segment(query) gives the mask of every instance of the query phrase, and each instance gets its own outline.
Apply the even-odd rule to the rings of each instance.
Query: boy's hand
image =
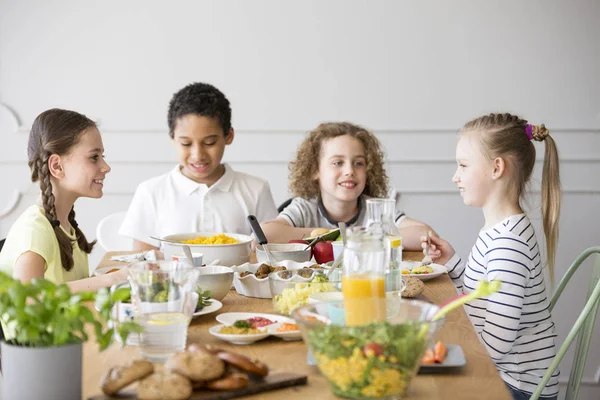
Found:
[[[434,233],[430,231],[430,237],[431,243],[429,251],[429,255],[435,263],[439,264],[444,265],[455,255],[455,251],[448,241],[442,239]],[[424,255],[427,244],[427,236],[421,236],[421,245]]]

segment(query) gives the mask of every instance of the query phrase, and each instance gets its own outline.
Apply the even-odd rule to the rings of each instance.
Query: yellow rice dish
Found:
[[[181,241],[181,243],[186,244],[199,244],[203,245],[228,244],[235,244],[239,242],[239,241],[231,237],[224,234],[214,235],[209,237],[205,236],[201,236],[191,239]]]

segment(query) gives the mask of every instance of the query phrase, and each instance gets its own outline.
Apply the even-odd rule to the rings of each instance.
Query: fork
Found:
[[[432,260],[429,254],[431,242],[429,230],[427,233],[427,242],[425,250],[425,256],[421,262],[421,265],[426,266],[432,264],[433,261]]]

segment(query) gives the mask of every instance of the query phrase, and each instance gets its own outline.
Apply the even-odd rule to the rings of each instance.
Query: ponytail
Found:
[[[547,257],[551,281],[554,282],[554,277],[555,257],[559,234],[558,227],[561,204],[561,186],[560,182],[558,153],[556,145],[551,136],[547,135],[543,140],[545,143],[545,153],[542,177],[541,193],[542,195],[542,212],[543,226],[546,239]]]

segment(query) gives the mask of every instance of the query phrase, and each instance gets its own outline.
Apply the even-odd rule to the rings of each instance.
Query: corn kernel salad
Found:
[[[333,283],[329,283],[328,278],[322,273],[317,273],[311,282],[305,283],[296,283],[291,287],[284,288],[280,295],[273,296],[274,308],[276,312],[289,315],[296,308],[303,305],[308,304],[308,299],[311,295],[316,293],[337,291],[336,290]]]
[[[191,239],[181,241],[181,243],[186,244],[199,244],[203,245],[228,244],[235,244],[239,242],[239,241],[231,237],[224,234],[214,235],[209,237],[205,236],[201,236]]]
[[[308,332],[308,340],[320,371],[329,381],[335,394],[342,397],[359,398],[373,398],[403,395],[411,379],[417,371],[421,357],[427,345],[427,340],[419,335],[421,323],[397,325],[392,325],[387,322],[379,322],[363,326],[353,327],[326,325],[313,327]]]

